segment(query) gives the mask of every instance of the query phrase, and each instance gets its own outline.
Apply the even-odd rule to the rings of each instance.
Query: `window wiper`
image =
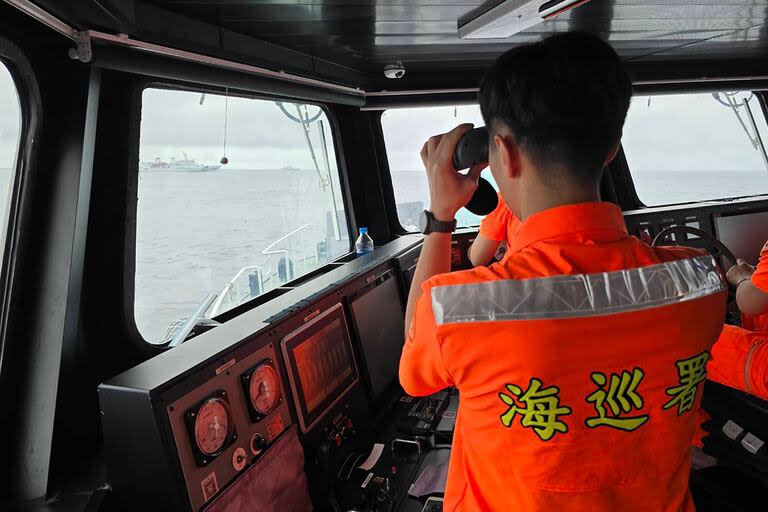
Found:
[[[747,136],[754,149],[759,151],[762,157],[766,170],[768,170],[768,156],[752,112],[749,101],[755,94],[751,94],[748,98],[744,98],[739,103],[735,97],[737,93],[727,93],[729,92],[720,93],[716,92],[711,94],[715,100],[721,104],[731,109],[739,122],[744,132]],[[748,121],[754,133],[754,137],[750,132],[739,111],[743,106]],[[724,98],[721,98],[721,93]]]
[[[747,113],[750,123],[754,131],[755,135],[754,141],[753,143],[760,152],[767,171],[768,169],[768,154],[766,154],[766,149],[763,142],[753,115],[748,99],[744,99],[743,104]]]
[[[209,294],[201,303],[195,311],[190,317],[179,329],[168,344],[168,348],[172,348],[184,342],[189,334],[197,323],[198,319],[200,319],[208,309],[215,299],[217,295],[215,294]]]

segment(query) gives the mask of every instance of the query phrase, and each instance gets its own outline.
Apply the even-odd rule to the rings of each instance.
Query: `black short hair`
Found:
[[[479,94],[479,101],[483,117],[491,133],[500,122],[512,132],[521,148],[539,167],[557,166],[566,169],[572,179],[585,184],[593,183],[599,180],[605,159],[614,145],[619,139],[632,94],[631,82],[620,59],[611,46],[594,36],[583,33],[573,32],[552,36],[540,42],[511,49],[498,58],[483,79]]]

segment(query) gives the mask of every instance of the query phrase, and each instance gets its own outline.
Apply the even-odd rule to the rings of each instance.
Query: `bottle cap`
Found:
[[[359,234],[367,234],[368,230],[368,228],[366,227],[360,227],[359,230]]]

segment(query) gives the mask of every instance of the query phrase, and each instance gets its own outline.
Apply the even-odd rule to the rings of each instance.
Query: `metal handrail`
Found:
[[[243,274],[252,270],[259,272],[259,284],[263,287],[264,283],[267,281],[261,273],[262,269],[260,265],[251,265],[241,268],[235,276],[223,287],[211,309],[210,317],[214,317],[221,313],[221,309],[226,299],[238,280]],[[311,226],[311,224],[305,224],[276,240],[263,250],[261,254],[267,256],[267,262],[270,256],[277,254],[288,255],[288,249],[274,249],[275,246]],[[274,275],[269,275],[270,280]]]
[[[311,226],[311,224],[306,224],[302,226],[278,239],[262,251],[262,255],[266,255],[268,256],[276,254],[287,254],[288,251],[285,249],[277,250],[273,250],[273,247],[285,240],[305,229]]]
[[[216,297],[216,294],[209,294],[198,307],[196,310],[183,326],[177,332],[169,343],[167,348],[172,348],[184,342],[186,338],[193,328],[198,320],[209,307]]]
[[[257,265],[251,265],[241,268],[240,270],[222,289],[213,305],[210,316],[213,317],[217,316],[220,312],[221,307],[225,298],[236,282],[244,272],[249,271],[254,269],[260,272],[261,268]]]
[[[215,317],[220,313],[224,302],[240,277],[247,271],[255,270],[261,273],[262,268],[258,265],[251,265],[241,268],[235,276],[223,287],[211,309],[210,317]],[[276,254],[288,254],[288,249],[282,249],[274,250],[275,246],[312,225],[306,224],[279,238],[262,251],[262,255],[270,256]],[[263,285],[264,281],[260,273],[260,284]]]

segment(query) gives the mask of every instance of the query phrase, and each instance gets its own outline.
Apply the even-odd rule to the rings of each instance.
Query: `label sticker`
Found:
[[[455,411],[447,410],[443,412],[442,417],[448,419],[452,419],[456,417],[456,413]]]
[[[201,484],[203,496],[203,500],[206,502],[216,494],[219,490],[215,472],[213,472],[201,481]]]
[[[267,434],[268,442],[271,442],[283,432],[285,428],[284,422],[281,414],[279,414],[267,424]]]
[[[414,398],[410,396],[402,396],[399,401],[402,402],[406,403],[410,403]]]
[[[374,485],[375,484],[380,485],[384,482],[384,478],[380,476],[376,476],[373,480]]]
[[[374,474],[373,473],[369,473],[363,482],[361,486],[361,488],[366,488],[366,487],[370,481],[374,476]]]
[[[232,358],[221,366],[216,369],[215,371],[216,375],[218,375],[223,372],[230,368],[236,364],[236,359]]]

